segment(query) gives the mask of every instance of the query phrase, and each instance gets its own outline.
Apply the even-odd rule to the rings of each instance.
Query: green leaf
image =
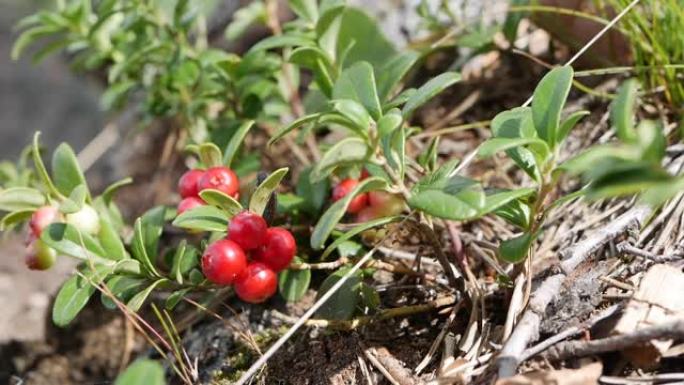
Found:
[[[85,203],[87,194],[87,187],[84,185],[80,185],[73,189],[73,190],[67,199],[64,200],[60,205],[59,209],[62,213],[67,214],[75,213],[82,209]]]
[[[311,168],[307,168],[300,172],[296,188],[297,196],[301,197],[304,201],[304,209],[310,213],[315,214],[320,211],[327,200],[330,187],[330,183],[328,179],[323,179],[317,182],[312,182],[310,178]]]
[[[173,225],[177,227],[193,230],[207,231],[226,232],[230,217],[221,210],[212,206],[200,206],[182,213],[173,221]]]
[[[386,188],[386,183],[383,179],[376,177],[370,177],[360,181],[358,185],[343,198],[332,204],[320,218],[313,230],[311,237],[311,247],[315,250],[321,249],[334,228],[344,215],[350,202],[357,195],[369,191],[382,189]]]
[[[292,35],[292,34],[273,36],[263,39],[253,46],[249,51],[252,52],[263,50],[268,50],[278,48],[288,47],[311,46],[315,45],[313,40],[308,37]]]
[[[112,266],[116,263],[109,257],[98,241],[88,234],[79,232],[74,226],[64,223],[53,223],[41,232],[41,240],[60,253],[66,255],[86,261],[91,261],[96,264]]]
[[[518,263],[524,260],[528,253],[531,244],[533,240],[533,236],[529,233],[526,232],[520,235],[502,242],[499,247],[499,255],[501,259],[509,263]]]
[[[382,116],[382,111],[376,87],[376,83],[373,68],[368,62],[359,62],[344,70],[335,83],[333,90],[333,99],[349,99],[360,103],[376,121]]]
[[[535,127],[539,137],[545,141],[552,149],[555,148],[559,129],[562,110],[565,104],[572,84],[573,76],[573,68],[565,65],[552,70],[544,76],[535,89],[532,104],[532,114]]]
[[[318,181],[325,178],[335,170],[338,166],[346,166],[361,163],[368,157],[368,147],[366,143],[363,139],[356,137],[348,137],[336,143],[324,154],[319,162],[313,168],[311,174],[312,181]]]
[[[359,296],[360,301],[367,309],[372,311],[378,308],[381,302],[379,294],[377,290],[372,286],[362,282],[359,288],[360,289]]]
[[[395,130],[391,137],[386,137],[381,140],[382,144],[383,152],[389,166],[396,171],[400,179],[404,179],[405,160],[406,131],[404,127],[400,127],[399,129]]]
[[[157,206],[147,211],[142,217],[142,229],[144,232],[144,244],[146,251],[149,256],[156,256],[158,252],[158,248],[159,240],[163,231],[163,227],[166,220],[166,206]]]
[[[627,163],[606,165],[605,172],[598,176],[593,178],[587,189],[587,196],[592,199],[600,199],[638,194],[652,188],[659,188],[670,183],[674,183],[674,178],[658,165],[647,162],[625,162]]]
[[[393,109],[389,111],[383,117],[378,120],[377,125],[378,137],[383,138],[388,136],[392,134],[396,129],[400,127],[403,122],[403,119],[399,110],[397,109]]]
[[[460,74],[455,72],[445,72],[430,80],[418,89],[407,101],[402,110],[402,114],[406,120],[418,107],[419,107],[443,91],[461,80]]]
[[[126,304],[126,307],[132,311],[137,312],[142,306],[147,298],[156,287],[163,283],[169,283],[169,279],[161,278],[152,283],[148,287],[134,295]]]
[[[111,202],[114,194],[121,188],[132,183],[133,181],[131,177],[127,177],[108,186],[101,195],[102,198],[107,205]]]
[[[64,283],[56,296],[52,311],[52,319],[54,324],[60,327],[64,327],[72,321],[84,307],[96,289],[92,284],[96,285],[103,281],[111,271],[111,268],[106,268],[100,267],[93,270],[87,270],[82,272],[83,276],[76,274]]]
[[[309,287],[311,278],[311,270],[305,269],[307,270],[284,270],[279,275],[279,292],[284,299],[289,302],[296,302],[304,296]],[[295,257],[295,263],[300,263],[299,259]]]
[[[316,122],[320,118],[321,114],[317,113],[315,114],[307,115],[297,119],[288,125],[283,127],[276,132],[271,138],[268,142],[269,147],[272,145],[283,137],[290,132],[300,127],[310,123]]]
[[[197,249],[191,246],[187,246],[186,240],[182,240],[177,248],[172,261],[172,266],[170,276],[174,278],[178,283],[183,284],[183,275],[188,273],[190,270],[198,265],[198,253]]]
[[[144,231],[142,218],[138,218],[135,222],[134,227],[134,235],[132,243],[132,252],[135,259],[139,261],[149,274],[158,276],[159,274],[155,268],[147,249],[145,236],[148,231]],[[156,253],[151,255],[156,257]]]
[[[53,183],[49,175],[41,157],[40,152],[39,140],[40,136],[40,132],[36,132],[33,138],[32,151],[32,156],[35,168],[41,181],[45,186],[51,194],[58,196],[61,195]]]
[[[508,12],[502,28],[503,33],[506,38],[512,45],[515,41],[517,37],[518,26],[520,22],[527,14],[526,12]],[[510,6],[515,6],[528,5],[530,0],[511,0]]]
[[[639,87],[639,83],[637,79],[629,79],[622,84],[618,91],[616,99],[612,102],[610,110],[610,119],[615,129],[617,135],[620,140],[626,143],[632,143],[636,141],[637,137],[637,133],[634,127],[635,109]]]
[[[148,359],[140,359],[131,364],[123,373],[118,376],[114,385],[165,385],[166,383],[164,376],[164,369],[158,362]]]
[[[486,200],[485,194],[480,184],[476,181],[456,175],[450,175],[456,163],[452,162],[443,166],[432,174],[423,178],[413,187],[408,203],[411,207],[440,218],[456,220],[464,220],[478,217],[485,206]]]
[[[490,157],[497,153],[497,152],[504,151],[531,144],[534,144],[546,147],[546,143],[540,139],[534,138],[502,138],[499,137],[493,138],[487,140],[480,145],[478,149],[478,156],[485,158]]]
[[[390,96],[394,90],[420,58],[420,54],[414,51],[407,50],[399,53],[386,63],[379,68],[378,72],[377,83],[378,92],[381,102],[386,101]]]
[[[583,117],[588,115],[591,113],[585,110],[581,110],[573,113],[566,118],[562,123],[559,130],[557,138],[557,143],[559,144],[563,142],[567,137],[570,132]]]
[[[368,138],[368,130],[371,122],[371,118],[364,106],[353,100],[344,99],[340,100],[331,101],[332,109],[338,112],[347,119],[352,122],[356,132],[357,132],[364,138]]]
[[[128,256],[121,238],[110,221],[106,217],[102,216],[100,218],[100,232],[97,234],[101,245],[108,258],[114,260],[119,260],[129,258]]]
[[[527,107],[519,107],[497,114],[492,121],[491,126],[494,137],[509,138],[525,138],[536,137],[531,109]],[[537,182],[541,182],[541,175],[534,154],[526,148],[519,147],[506,151],[507,155],[524,171]]]
[[[88,186],[75,154],[71,147],[67,143],[62,143],[57,148],[53,154],[52,163],[52,174],[56,188],[65,196],[69,196],[74,189],[80,185]]]
[[[233,41],[241,37],[246,32],[249,27],[258,22],[263,21],[267,18],[266,8],[263,2],[259,1],[254,1],[233,13],[232,21],[228,25],[225,32],[226,40]]]
[[[536,192],[536,189],[532,188],[519,188],[514,190],[499,190],[486,195],[485,204],[480,214],[483,215],[495,211],[513,201],[519,200],[530,196]]]
[[[186,288],[184,289],[178,290],[171,293],[167,298],[165,302],[165,308],[170,311],[174,309],[177,305],[191,290],[191,288]]]
[[[220,149],[216,145],[212,143],[203,143],[199,145],[199,156],[201,161],[206,168],[221,166],[222,164],[222,157]]]
[[[106,285],[112,295],[116,297],[117,300],[124,303],[130,300],[135,294],[141,290],[143,286],[147,281],[142,278],[133,277],[125,275],[116,275],[107,280]],[[112,310],[117,308],[117,306],[113,299],[105,292],[103,292],[100,297],[103,305],[107,308]]]
[[[34,210],[44,205],[45,205],[45,197],[41,192],[35,189],[26,187],[13,187],[0,191],[0,210],[10,212],[21,210]]]
[[[6,230],[16,224],[26,221],[30,219],[35,209],[28,209],[24,210],[15,211],[11,212],[3,217],[0,221],[0,230]]]
[[[243,210],[242,205],[236,200],[232,197],[226,194],[221,191],[212,189],[205,189],[199,193],[200,197],[208,204],[219,208],[227,212],[229,219],[235,215]]]
[[[499,207],[494,212],[494,214],[502,218],[508,222],[524,230],[528,230],[530,223],[530,217],[531,209],[528,204],[520,199],[514,199]]]
[[[244,139],[249,131],[254,125],[255,122],[253,120],[249,120],[242,123],[238,128],[231,138],[226,147],[223,156],[223,164],[227,167],[231,167],[233,161],[241,144],[244,142]]]
[[[638,144],[641,149],[641,159],[645,161],[652,162],[659,165],[665,155],[667,144],[667,140],[664,135],[664,129],[661,124],[650,120],[643,120],[637,126],[636,131],[638,134]]]
[[[325,319],[340,320],[346,320],[351,318],[355,312],[360,298],[360,291],[361,276],[360,272],[356,270],[342,285],[317,311],[318,316]],[[329,276],[321,285],[316,299],[318,299],[334,286],[343,276],[349,272],[350,267],[346,266],[339,269]]]
[[[284,176],[286,175],[289,169],[287,167],[276,170],[272,173],[261,183],[258,186],[252,195],[249,204],[249,210],[262,216],[267,205],[272,193],[277,189]]]
[[[385,225],[402,220],[405,217],[399,216],[394,216],[390,217],[385,217],[372,220],[356,226],[349,230],[339,237],[335,239],[335,241],[329,245],[321,255],[320,259],[325,260],[328,256],[345,242],[357,235],[367,230]]]
[[[317,20],[319,15],[318,12],[318,6],[316,0],[289,0],[288,2],[291,9],[301,18],[311,23],[315,23]]]

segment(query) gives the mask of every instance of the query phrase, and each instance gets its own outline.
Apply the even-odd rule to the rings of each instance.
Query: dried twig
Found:
[[[607,352],[620,350],[648,341],[655,339],[665,339],[680,338],[684,337],[684,319],[678,319],[678,320],[639,329],[629,334],[618,335],[596,340],[588,341],[568,341],[550,348],[544,355],[547,359],[554,360],[560,360],[571,357],[578,357]]]

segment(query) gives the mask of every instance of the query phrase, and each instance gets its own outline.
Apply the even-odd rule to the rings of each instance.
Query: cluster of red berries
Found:
[[[403,210],[404,206],[402,199],[394,194],[383,191],[373,191],[365,193],[359,194],[352,199],[347,208],[347,212],[351,214],[355,214],[355,222],[361,223],[385,216],[397,215]],[[365,169],[362,173],[360,180],[351,178],[344,179],[334,186],[332,193],[332,199],[336,201],[346,196],[358,185],[360,181],[369,176]]]
[[[218,190],[232,197],[237,199],[239,194],[239,181],[237,176],[229,167],[213,167],[206,170],[194,169],[188,171],[179,178],[178,186],[178,190],[182,199],[177,208],[178,214],[193,208],[204,205],[205,203],[198,194],[205,189],[213,189]]]
[[[234,285],[235,291],[239,298],[246,302],[253,303],[263,302],[274,294],[277,288],[277,272],[287,268],[294,257],[296,252],[296,243],[292,235],[288,230],[278,227],[269,227],[263,217],[253,212],[243,211],[231,219],[228,228],[228,234],[226,238],[214,242],[206,248],[202,256],[202,271],[208,280],[218,285]]]

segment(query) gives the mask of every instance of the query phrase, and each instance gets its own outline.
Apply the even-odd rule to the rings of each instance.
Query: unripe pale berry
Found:
[[[228,228],[228,238],[238,244],[245,250],[253,250],[264,244],[266,238],[268,225],[263,217],[253,212],[243,211],[234,216],[230,221]]]
[[[259,303],[264,301],[271,297],[276,292],[277,286],[277,278],[276,273],[263,263],[258,262],[254,262],[249,264],[244,272],[238,278],[235,282],[234,288],[237,295],[241,300],[251,303]]]
[[[347,195],[358,185],[359,181],[355,179],[348,178],[343,180],[339,183],[333,188],[332,197],[333,200],[336,201],[341,199]],[[368,196],[366,193],[362,193],[355,196],[350,202],[347,208],[347,213],[356,213],[358,212],[368,205]]]
[[[35,239],[29,247],[29,253],[26,257],[25,261],[28,268],[32,270],[46,270],[53,266],[57,257],[56,251],[48,246],[40,239]]]
[[[177,207],[177,215],[179,215],[188,210],[201,206],[205,205],[205,203],[202,199],[195,197],[189,197],[180,201]]]
[[[204,175],[205,171],[197,169],[193,169],[186,172],[181,176],[178,182],[178,192],[182,198],[194,197],[198,197],[199,191],[199,182],[203,175]]]
[[[253,253],[254,259],[264,263],[272,269],[277,272],[287,268],[293,259],[296,253],[296,241],[290,232],[284,228],[276,227],[272,227],[267,230],[266,237],[264,244]]]
[[[210,244],[205,250],[202,257],[202,270],[206,278],[213,283],[220,285],[229,285],[233,283],[239,275],[243,273],[247,266],[247,258],[242,248],[236,243],[230,240],[223,239]]]
[[[100,225],[99,216],[95,209],[91,205],[84,204],[82,208],[77,212],[66,215],[66,222],[82,232],[89,234],[97,234],[100,229]]]
[[[239,181],[235,173],[230,168],[224,167],[213,167],[208,169],[200,179],[198,187],[200,191],[207,189],[213,189],[218,190],[230,196],[235,197],[239,192]]]
[[[404,201],[400,196],[384,191],[372,191],[368,193],[369,205],[376,208],[383,216],[391,216],[400,214],[404,209]]]
[[[61,215],[59,211],[56,207],[50,206],[43,206],[38,209],[34,212],[32,216],[29,224],[32,234],[36,237],[40,237],[41,234],[44,228],[53,223],[62,220]]]

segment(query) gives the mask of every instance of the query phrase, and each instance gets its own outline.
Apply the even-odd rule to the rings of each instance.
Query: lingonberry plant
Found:
[[[54,151],[50,171],[43,162],[37,137],[16,168],[1,179],[0,209],[8,213],[0,222],[5,229],[28,222],[27,265],[33,269],[48,269],[60,254],[82,260],[75,274],[61,288],[53,306],[53,321],[60,326],[68,324],[99,289],[104,306],[138,311],[153,292],[164,293],[166,309],[172,309],[193,290],[217,295],[231,290],[248,304],[266,301],[278,291],[288,302],[300,299],[311,285],[311,263],[327,263],[334,251],[340,255],[339,262],[318,288],[319,297],[352,271],[350,265],[368,245],[354,240],[360,235],[376,244],[384,238],[372,231],[400,221],[427,234],[436,253],[443,252],[437,233],[452,221],[466,221],[497,214],[517,228],[520,234],[500,242],[499,257],[514,264],[530,256],[549,210],[574,197],[603,198],[637,194],[656,205],[683,188],[682,178],[668,174],[662,164],[666,141],[656,123],[644,120],[634,125],[637,82],[626,81],[611,108],[611,120],[620,142],[596,146],[563,162],[560,153],[571,130],[587,112],[562,113],[572,85],[573,69],[567,66],[552,69],[537,85],[530,107],[520,107],[499,113],[491,122],[491,136],[476,151],[484,159],[503,151],[530,180],[523,186],[506,190],[460,175],[460,160],[440,157],[438,135],[415,160],[406,148],[424,128],[415,125],[414,113],[427,102],[462,80],[458,72],[446,71],[415,87],[410,75],[431,51],[396,50],[365,12],[334,1],[291,0],[289,4],[298,18],[281,26],[275,20],[266,20],[275,34],[256,43],[243,57],[208,47],[202,12],[193,12],[194,2],[178,1],[171,10],[153,1],[61,1],[55,11],[42,11],[20,23],[25,30],[15,45],[15,56],[42,37],[55,38],[36,54],[39,58],[56,49],[67,48],[84,67],[106,69],[108,89],[103,98],[110,107],[127,100],[151,117],[175,118],[189,134],[183,143],[193,166],[177,180],[177,207],[155,206],[130,224],[124,221],[113,199],[117,189],[132,182],[130,178],[113,184],[94,197],[72,149],[64,143]],[[302,143],[315,161],[292,171],[291,192],[279,187],[290,168],[260,174],[256,183],[246,183],[238,169],[256,171],[262,166],[244,166],[268,148],[249,148],[254,152],[244,157],[243,142],[254,126],[262,130],[254,135],[268,136],[268,147],[284,146],[301,152]],[[379,306],[379,293],[365,279],[371,272],[364,269],[352,275],[317,313],[327,319],[346,319]],[[258,1],[235,18],[238,24],[271,17]],[[556,189],[564,175],[578,176],[584,188],[563,196]],[[177,237],[162,237],[168,223],[182,230]],[[232,24],[226,33],[233,38],[242,25]],[[328,142],[320,142],[322,131],[335,133]],[[449,262],[441,259],[445,271],[452,271]],[[304,102],[299,97],[299,90],[306,91]]]

